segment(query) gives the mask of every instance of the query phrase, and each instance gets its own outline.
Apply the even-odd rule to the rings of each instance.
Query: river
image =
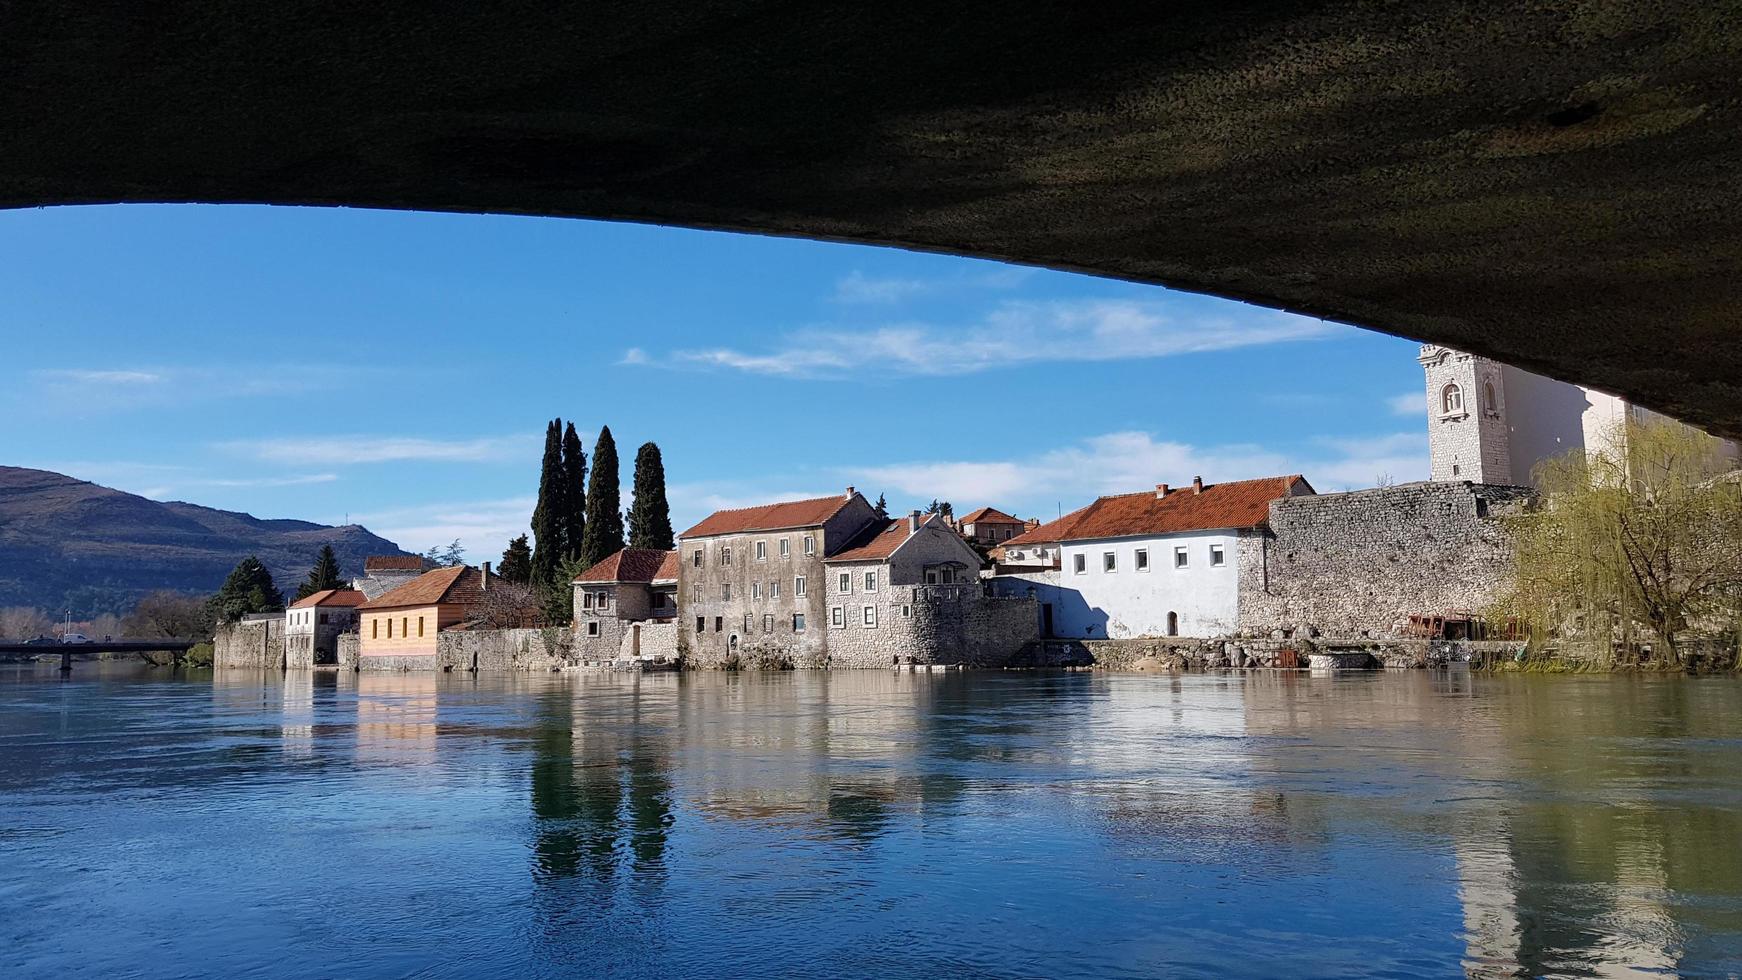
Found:
[[[364,977],[712,976],[1051,977],[1721,976],[1742,974],[1742,687],[1735,678],[1491,677],[1458,672],[1165,675],[839,672],[623,675],[217,674],[90,662],[64,681],[48,666],[0,666],[0,975]]]

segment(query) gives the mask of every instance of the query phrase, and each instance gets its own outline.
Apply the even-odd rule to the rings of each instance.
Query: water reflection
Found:
[[[10,873],[0,886],[0,973],[24,976],[84,973],[528,974],[1053,975],[1722,975],[1742,972],[1742,688],[1728,680],[1474,677],[1463,673],[1314,677],[1296,674],[1169,676],[855,673],[755,675],[156,674],[94,669],[66,683],[25,670],[0,675],[0,857]],[[130,923],[124,908],[220,905],[227,911],[161,935]],[[100,942],[70,943],[34,923],[77,912],[115,923]],[[432,927],[449,948],[431,952]]]

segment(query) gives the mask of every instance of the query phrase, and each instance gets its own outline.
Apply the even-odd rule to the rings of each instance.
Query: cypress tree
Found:
[[[569,422],[562,440],[562,490],[563,510],[562,517],[564,544],[563,558],[570,562],[578,559],[585,539],[586,515],[586,485],[587,459],[573,423]]]
[[[503,580],[514,584],[525,585],[530,583],[532,576],[532,554],[527,534],[523,534],[511,540],[501,557],[498,573]]]
[[[595,443],[592,470],[586,499],[585,534],[579,558],[580,563],[588,568],[620,550],[624,544],[620,495],[618,459],[613,438],[608,427],[603,428]]]
[[[564,523],[561,518],[563,505],[562,494],[561,436],[558,419],[548,423],[537,501],[531,520],[534,547],[531,558],[531,580],[535,588],[547,588],[558,576],[565,548],[563,537]]]
[[[322,546],[308,576],[299,587],[294,598],[298,600],[322,591],[343,588],[345,584],[341,577],[340,567],[334,551],[330,543]]]
[[[239,563],[210,601],[211,610],[217,620],[228,623],[234,622],[249,614],[281,611],[285,608],[282,594],[275,585],[269,571],[257,557],[250,556]]]
[[[877,516],[882,519],[887,519],[889,516],[886,498],[881,492],[874,507]]]
[[[647,442],[637,451],[633,481],[633,501],[629,516],[629,543],[631,547],[667,550],[674,548],[674,541],[665,486],[665,477],[661,452],[655,443]]]

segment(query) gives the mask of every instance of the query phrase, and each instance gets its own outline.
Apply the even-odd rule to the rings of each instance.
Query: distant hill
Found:
[[[267,566],[288,599],[308,571],[321,544],[332,544],[346,576],[360,575],[366,555],[406,555],[397,545],[356,525],[333,527],[296,520],[270,520],[178,502],[159,502],[47,471],[0,466],[0,606],[35,606],[57,614],[70,607],[75,618],[128,610],[141,595],[160,589],[205,593],[215,590],[240,559],[256,554]]]

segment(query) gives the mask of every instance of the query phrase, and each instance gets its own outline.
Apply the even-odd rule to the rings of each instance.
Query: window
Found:
[[[420,616],[418,619],[418,635],[421,639],[424,635],[424,617]]]
[[[1138,571],[1145,571],[1149,570],[1149,558],[1147,549],[1136,549],[1134,553],[1134,568]]]
[[[379,639],[379,619],[371,618],[371,639]]]
[[[1103,552],[1103,571],[1109,573],[1117,572],[1117,563],[1116,552],[1112,551]]]
[[[877,618],[876,607],[872,605],[864,605],[862,611],[863,625],[874,628],[877,624]]]
[[[785,559],[790,557],[790,540],[786,538],[781,538],[778,543],[778,550],[780,558]]]
[[[327,613],[321,612],[318,617],[319,623],[324,624],[328,623],[329,617]]]
[[[591,609],[593,604],[593,593],[583,591],[583,609]]]
[[[723,616],[716,616],[714,620],[714,631],[717,633],[723,632]]]
[[[721,564],[724,566],[730,566],[732,563],[731,547],[723,547],[721,551]]]
[[[877,591],[877,573],[874,571],[868,571],[864,573],[864,591],[869,593]]]
[[[387,625],[387,639],[393,639],[393,623],[390,616],[386,619]]]
[[[851,594],[851,573],[844,572],[838,574],[838,586],[837,590],[839,594]]]
[[[1086,572],[1086,554],[1078,553],[1073,556],[1073,571],[1077,574],[1082,574]]]
[[[600,592],[596,597],[596,605],[599,610],[603,611],[608,604],[609,593]]]
[[[835,628],[844,628],[844,607],[840,606],[831,607],[831,626]]]
[[[912,610],[911,604],[910,606],[905,604],[901,606],[901,616],[904,618],[911,618]]]
[[[759,600],[761,597],[761,582],[753,582],[751,587],[752,591],[751,596],[753,600]]]
[[[795,633],[801,633],[805,631],[806,627],[804,614],[798,613],[794,613],[792,619],[792,628]]]
[[[587,632],[589,636],[599,636],[599,625],[598,621],[594,620],[587,623]]]
[[[743,616],[743,631],[747,634],[752,631],[753,614],[746,612]]]
[[[723,601],[730,601],[731,597],[731,583],[722,583],[721,590],[721,597]]]
[[[1178,636],[1178,617],[1176,612],[1170,611],[1167,615],[1167,635],[1172,636]]]
[[[702,549],[695,549],[692,554],[692,567],[699,568],[703,567],[704,561]]]
[[[767,557],[766,542],[758,540],[755,544],[755,558],[759,561],[766,561]]]
[[[772,614],[764,614],[762,618],[762,633],[772,633],[774,619]]]
[[[703,587],[700,583],[696,583],[693,587],[693,598],[698,602],[702,600],[704,594]]]
[[[811,535],[807,535],[803,537],[803,546],[804,554],[808,556],[815,554],[815,538]]]
[[[1461,412],[1463,408],[1463,398],[1461,389],[1456,383],[1446,384],[1441,393],[1442,414],[1450,415]]]
[[[705,617],[699,616],[696,619],[695,630],[697,634],[705,633],[706,625]]]
[[[1494,388],[1492,382],[1485,382],[1483,392],[1483,405],[1485,410],[1490,413],[1497,413],[1497,400]]]
[[[796,597],[804,597],[807,595],[806,588],[806,578],[803,576],[797,576],[794,580],[794,593]]]
[[[780,598],[780,584],[778,580],[774,580],[769,582],[769,594],[771,599],[776,599]]]
[[[1186,568],[1189,564],[1189,552],[1187,546],[1179,546],[1174,549],[1174,560],[1176,568]]]
[[[401,632],[402,636],[409,637],[410,633],[408,628],[409,622],[409,617],[402,617],[401,624]]]
[[[1213,567],[1220,567],[1225,565],[1225,555],[1224,546],[1217,544],[1209,547],[1210,565]]]

